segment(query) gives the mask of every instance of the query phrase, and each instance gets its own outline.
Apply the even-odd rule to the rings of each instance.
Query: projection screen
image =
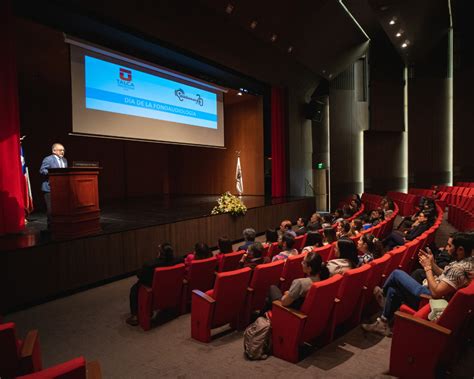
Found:
[[[110,51],[74,41],[66,40],[70,43],[72,103],[72,134],[102,137],[119,138],[159,142],[219,147],[224,147],[224,126],[223,95],[224,89],[164,68]]]

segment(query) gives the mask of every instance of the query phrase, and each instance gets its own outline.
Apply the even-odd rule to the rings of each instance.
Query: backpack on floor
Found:
[[[251,360],[262,360],[268,358],[271,351],[271,321],[266,317],[258,317],[255,322],[249,325],[244,332],[244,350],[247,357]]]

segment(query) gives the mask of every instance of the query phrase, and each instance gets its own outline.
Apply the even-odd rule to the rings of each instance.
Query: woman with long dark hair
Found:
[[[335,258],[327,262],[327,267],[329,271],[331,276],[335,274],[342,274],[349,269],[356,268],[359,264],[357,249],[355,243],[351,239],[346,237],[340,238],[335,245]]]

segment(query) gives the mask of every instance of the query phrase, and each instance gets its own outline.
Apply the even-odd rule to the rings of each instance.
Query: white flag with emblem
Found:
[[[237,191],[241,196],[243,193],[243,182],[241,166],[240,161],[240,156],[237,157],[236,176],[236,187]]]

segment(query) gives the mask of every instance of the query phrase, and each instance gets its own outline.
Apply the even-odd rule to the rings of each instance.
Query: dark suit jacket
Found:
[[[41,190],[44,192],[50,192],[50,187],[49,183],[48,170],[52,168],[60,168],[60,164],[59,164],[58,160],[54,154],[53,154],[44,158],[41,165],[39,172],[43,177],[43,181],[41,186]],[[63,160],[66,168],[67,167],[68,167],[67,159],[63,156]]]
[[[302,227],[296,230],[295,231],[297,236],[299,236],[303,235],[307,233],[307,231],[306,227]]]
[[[152,286],[154,272],[155,268],[162,267],[167,267],[172,266],[179,263],[182,263],[182,259],[165,260],[161,258],[156,258],[152,260],[145,262],[140,270],[138,271],[137,276],[140,283],[150,287]]]
[[[405,237],[406,240],[413,240],[419,236],[430,228],[430,225],[426,222],[420,224],[413,229],[409,231]]]
[[[239,246],[237,250],[237,251],[244,250],[246,251],[250,245],[251,245],[255,242],[253,241],[246,241],[244,244],[244,245]]]

